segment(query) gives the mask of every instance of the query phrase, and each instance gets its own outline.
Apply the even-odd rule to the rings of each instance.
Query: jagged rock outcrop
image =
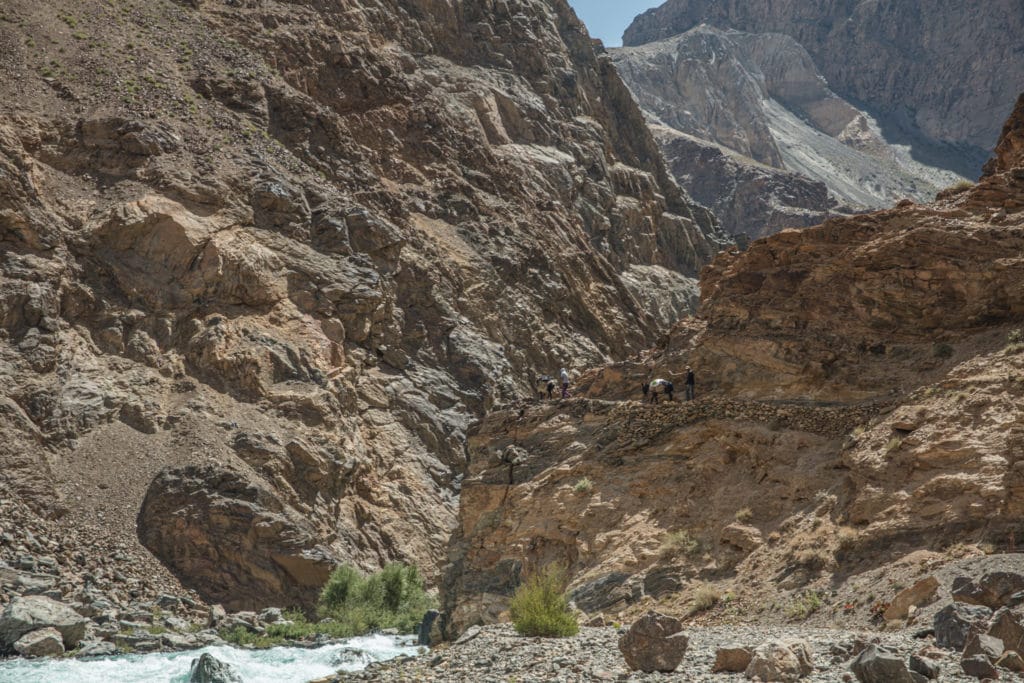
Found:
[[[732,150],[731,164],[714,163],[710,178],[707,167],[715,155],[681,147],[678,140],[662,134],[658,137],[677,179],[696,197],[717,211],[725,229],[755,237],[786,227],[801,227],[821,222],[830,213],[850,213],[855,208],[884,208],[905,197],[930,201],[939,190],[963,179],[957,174],[919,161],[922,149],[911,150],[889,138],[872,116],[833,93],[808,52],[793,38],[777,33],[747,33],[701,25],[666,40],[611,51],[617,66],[641,105],[658,125]],[[808,191],[809,180],[825,184],[835,199],[818,191]],[[789,218],[775,206],[797,209]],[[764,165],[791,173],[769,174]]]
[[[723,147],[707,142],[665,126],[654,124],[652,128],[665,156],[670,171],[693,198],[713,211],[721,223],[724,230],[738,238],[756,239],[786,228],[818,225],[833,213],[845,213],[853,210],[849,207],[839,205],[823,182],[812,180],[799,174],[754,163]]]
[[[624,45],[640,45],[676,36],[704,23],[723,29],[789,35],[805,48],[837,94],[865,104],[875,113],[886,115],[886,126],[916,129],[932,140],[969,146],[980,152],[989,149],[1019,93],[1024,57],[1017,37],[1024,31],[1024,7],[1014,0],[979,3],[969,1],[919,0],[896,3],[858,2],[827,0],[811,4],[797,0],[771,1],[671,0],[638,16],[624,34]]]
[[[485,409],[529,390],[534,373],[592,364],[636,350],[689,307],[693,298],[677,293],[722,244],[709,213],[689,200],[670,179],[630,94],[563,0],[436,3],[414,0],[355,2],[174,3],[121,8],[96,0],[42,4],[16,0],[4,5],[0,127],[0,378],[0,487],[96,543],[91,551],[115,556],[138,537],[188,586],[228,604],[309,602],[313,583],[335,561],[370,569],[399,558],[436,573],[452,525],[468,425]],[[140,596],[169,580],[153,562],[125,568]]]
[[[703,272],[700,318],[683,320],[653,351],[587,374],[578,385],[581,400],[523,406],[489,414],[470,439],[470,460],[444,593],[453,628],[498,619],[519,578],[552,561],[569,567],[572,594],[586,594],[589,612],[615,614],[653,604],[681,610],[710,583],[749,609],[805,618],[831,599],[830,615],[849,621],[880,616],[894,596],[877,596],[880,578],[916,583],[926,568],[939,573],[972,543],[989,542],[992,551],[1015,550],[1015,531],[1024,520],[1024,420],[1021,413],[1024,369],[1024,164],[945,194],[931,206],[905,202],[890,211],[830,220],[822,226],[783,232],[758,241],[746,251],[723,253]],[[654,376],[682,382],[687,364],[697,371],[697,401],[640,404],[640,385]],[[972,577],[1003,576],[1018,555],[973,559]],[[961,584],[962,569],[937,576],[945,598]],[[1020,131],[1011,125],[999,148],[1011,148]],[[940,608],[922,603],[908,619]],[[742,537],[736,523],[758,531]]]
[[[1014,110],[1003,129],[993,157],[984,167],[984,174],[987,176],[1010,171],[1017,167],[1024,165],[1024,93],[1018,100]]]

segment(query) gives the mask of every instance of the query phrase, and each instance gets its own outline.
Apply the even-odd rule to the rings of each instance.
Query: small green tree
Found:
[[[564,568],[555,564],[550,564],[531,577],[517,589],[510,603],[510,614],[516,631],[526,636],[555,637],[568,637],[578,634],[579,628],[576,617],[570,608],[568,599],[565,592],[567,581]]]
[[[375,575],[365,576],[351,566],[341,566],[334,570],[320,596],[319,611],[321,616],[331,618],[340,624],[340,630],[352,635],[361,635],[374,630],[394,628],[406,633],[411,632],[427,610],[434,608],[433,599],[426,592],[423,580],[416,568],[398,563],[391,563]]]
[[[361,583],[363,579],[362,575],[355,568],[348,565],[343,565],[338,567],[333,571],[321,592],[320,601],[321,608],[335,609],[344,605],[352,594],[354,587]]]

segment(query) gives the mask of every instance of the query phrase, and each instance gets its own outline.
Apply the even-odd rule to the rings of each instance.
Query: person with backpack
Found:
[[[686,366],[686,377],[685,384],[686,400],[689,401],[694,399],[695,393],[695,376],[693,371],[690,366]]]
[[[570,380],[569,375],[567,369],[563,367],[560,371],[561,387],[561,398],[565,399],[569,398],[568,388]]]
[[[543,375],[536,380],[536,390],[542,399],[545,394],[550,401],[553,397],[553,393],[555,386],[555,379],[548,375]]]

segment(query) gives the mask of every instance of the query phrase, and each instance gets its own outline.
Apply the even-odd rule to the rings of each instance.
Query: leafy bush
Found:
[[[571,610],[565,592],[567,584],[564,568],[551,563],[518,587],[510,603],[510,612],[513,624],[518,633],[528,636],[551,637],[567,637],[576,635],[580,629],[575,615]]]
[[[737,522],[744,523],[751,521],[753,517],[753,513],[752,509],[748,507],[745,507],[741,509],[736,511],[734,517]]]
[[[393,562],[376,574],[364,576],[348,565],[336,568],[321,593],[319,608],[320,617],[331,618],[330,635],[337,637],[346,637],[360,635],[377,630],[393,628],[405,633],[411,633],[426,611],[434,607],[432,598],[426,593],[422,579],[415,567]],[[325,624],[323,620],[317,626]]]
[[[936,343],[933,348],[933,355],[938,358],[949,358],[954,354],[954,349],[949,343]]]

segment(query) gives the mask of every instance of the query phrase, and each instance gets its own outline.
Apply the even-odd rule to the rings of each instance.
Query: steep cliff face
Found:
[[[765,619],[786,619],[809,593],[820,601],[819,622],[868,623],[891,596],[878,582],[913,582],[983,543],[998,551],[1015,549],[1015,534],[1024,520],[1024,382],[1024,163],[1010,151],[976,187],[947,191],[931,206],[907,202],[887,212],[830,220],[822,226],[772,235],[743,252],[723,253],[703,272],[700,316],[681,321],[655,350],[585,375],[579,386],[585,398],[569,403],[531,405],[490,414],[470,440],[470,460],[445,596],[454,631],[476,622],[503,619],[509,593],[521,577],[552,561],[568,565],[576,604],[590,614],[616,615],[654,606],[682,613],[706,583],[735,598],[721,615],[758,613]],[[641,383],[655,377],[675,380],[676,402],[639,405]],[[680,402],[685,365],[697,370],[697,401]],[[1020,150],[1021,127],[1011,122],[997,149]]]
[[[712,218],[672,184],[642,117],[607,57],[594,54],[585,31],[564,2],[326,2],[14,2],[3,5],[0,125],[0,367],[2,385],[0,488],[97,543],[93,553],[108,556],[141,540],[183,583],[232,608],[310,603],[331,564],[345,560],[370,569],[393,558],[438,567],[453,522],[467,426],[484,408],[526,392],[535,373],[591,364],[638,349],[691,303],[676,293],[719,248]],[[152,591],[159,566],[124,567],[136,592]]]
[[[726,148],[654,123],[651,127],[663,151],[669,170],[694,199],[712,210],[725,231],[736,236],[738,240],[760,238],[787,228],[812,226],[820,223],[832,213],[847,213],[855,211],[850,207],[839,203],[830,193],[827,184],[796,173],[759,164]]]
[[[665,135],[659,138],[680,183],[717,212],[726,231],[758,236],[786,227],[799,227],[820,222],[829,214],[889,206],[901,199],[929,200],[942,188],[964,179],[956,174],[916,160],[923,149],[909,150],[902,139],[888,139],[875,118],[834,93],[806,50],[790,36],[774,33],[748,33],[702,25],[669,39],[612,51],[617,66],[644,109],[664,127],[732,150],[734,164],[709,164],[715,178],[699,178],[703,160],[685,159]],[[835,199],[806,192],[807,181],[823,183]],[[790,171],[766,178],[763,166]],[[747,199],[756,192],[765,198],[760,202]],[[778,212],[773,207],[787,207],[795,210]],[[786,223],[785,213],[793,214]]]
[[[681,34],[702,23],[756,33],[780,33],[790,36],[806,48],[834,90],[843,96],[866,104],[874,113],[887,116],[886,125],[916,129],[932,140],[989,150],[1017,96],[1024,62],[1018,37],[1024,29],[1024,6],[1014,0],[986,2],[927,0],[893,3],[836,0],[808,3],[799,0],[767,1],[671,0],[638,16],[624,34],[625,46],[646,44]]]

